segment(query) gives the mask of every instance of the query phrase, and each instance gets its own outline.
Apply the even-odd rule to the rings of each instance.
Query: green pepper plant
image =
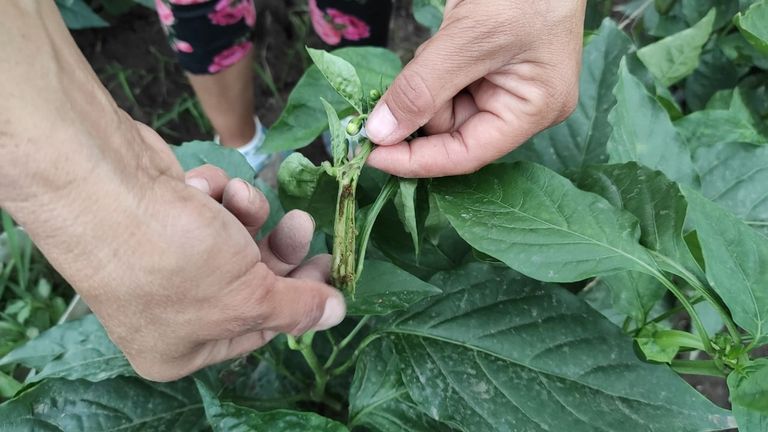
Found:
[[[347,297],[348,318],[336,328],[295,338],[282,336],[247,357],[211,367],[173,383],[151,383],[138,378],[93,316],[56,326],[0,359],[0,365],[32,371],[15,395],[0,406],[0,430],[43,430],[386,431],[663,431],[768,430],[768,228],[768,1],[671,0],[631,2],[589,1],[578,107],[565,122],[540,133],[499,161],[471,175],[418,181],[393,177],[364,166],[374,145],[364,136],[367,115],[402,65],[389,50],[368,47],[308,52],[314,63],[298,82],[265,144],[273,152],[304,148],[327,128],[332,144],[332,160],[316,165],[298,152],[286,158],[279,169],[277,194],[262,184],[238,154],[205,142],[188,143],[174,149],[182,165],[188,169],[208,161],[260,186],[270,200],[274,220],[285,210],[300,208],[314,215],[318,229],[312,251],[333,253],[332,281]],[[712,402],[685,380],[699,374],[728,389],[729,400]]]

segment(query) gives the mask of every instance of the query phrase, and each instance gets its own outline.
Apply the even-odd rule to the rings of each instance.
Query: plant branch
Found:
[[[362,226],[362,230],[358,239],[358,259],[356,271],[356,280],[359,280],[363,270],[365,257],[370,236],[373,227],[376,219],[386,203],[396,194],[398,187],[398,181],[396,177],[390,176],[387,182],[370,208],[366,216]]]
[[[335,344],[332,352],[328,359],[323,367],[326,371],[333,365],[339,353],[345,349],[349,344],[365,326],[369,320],[371,316],[364,316],[357,324],[353,330],[337,345]]]
[[[652,275],[658,279],[679,301],[691,318],[692,322],[698,333],[706,352],[710,354],[714,352],[711,342],[704,326],[700,318],[690,302],[682,292],[668,279],[658,271],[654,271]]]
[[[681,374],[701,375],[719,377],[725,377],[726,373],[719,368],[713,360],[673,360],[671,363],[671,368]]]
[[[337,368],[333,369],[330,373],[331,376],[336,376],[340,375],[344,373],[355,364],[359,356],[366,347],[372,342],[376,339],[381,336],[381,333],[375,333],[366,337],[358,346],[349,360]]]

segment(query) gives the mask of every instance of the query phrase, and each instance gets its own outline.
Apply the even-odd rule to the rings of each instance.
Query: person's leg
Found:
[[[217,133],[221,144],[230,147],[241,147],[253,142],[258,134],[254,119],[254,89],[252,65],[252,45],[250,38],[256,15],[253,0],[156,0],[158,14],[181,66],[185,70],[198,99]]]
[[[309,0],[309,9],[313,27],[320,38],[327,44],[335,47],[340,46],[358,46],[362,45],[387,46],[391,16],[393,7],[391,0]]]

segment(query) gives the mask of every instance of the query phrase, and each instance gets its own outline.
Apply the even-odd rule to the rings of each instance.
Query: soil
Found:
[[[171,145],[199,139],[210,140],[213,133],[168,45],[154,12],[137,6],[128,13],[112,19],[109,28],[73,32],[75,40],[104,84],[120,106],[134,118],[154,127]],[[256,113],[266,125],[273,123],[278,117],[291,90],[309,63],[304,50],[305,45],[327,48],[311,31],[304,2],[293,2],[261,0],[265,7],[260,10],[255,38],[256,54],[256,69],[262,71],[274,83],[271,87],[263,77],[257,77],[256,94]],[[405,62],[412,57],[415,50],[429,35],[428,31],[413,21],[410,9],[410,0],[397,1],[390,37],[390,48],[395,50]],[[718,405],[729,408],[727,390],[722,379],[696,376],[685,376],[688,382]],[[325,152],[319,140],[301,151],[316,162],[327,159]]]

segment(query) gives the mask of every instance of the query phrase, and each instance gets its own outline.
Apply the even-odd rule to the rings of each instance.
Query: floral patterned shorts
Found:
[[[252,46],[251,38],[256,19],[254,0],[155,0],[157,13],[168,37],[171,46],[177,54],[181,67],[193,74],[215,74],[236,63],[248,53]],[[313,26],[319,37],[330,46],[371,45],[386,46],[392,5],[391,0],[309,0],[308,5]]]

